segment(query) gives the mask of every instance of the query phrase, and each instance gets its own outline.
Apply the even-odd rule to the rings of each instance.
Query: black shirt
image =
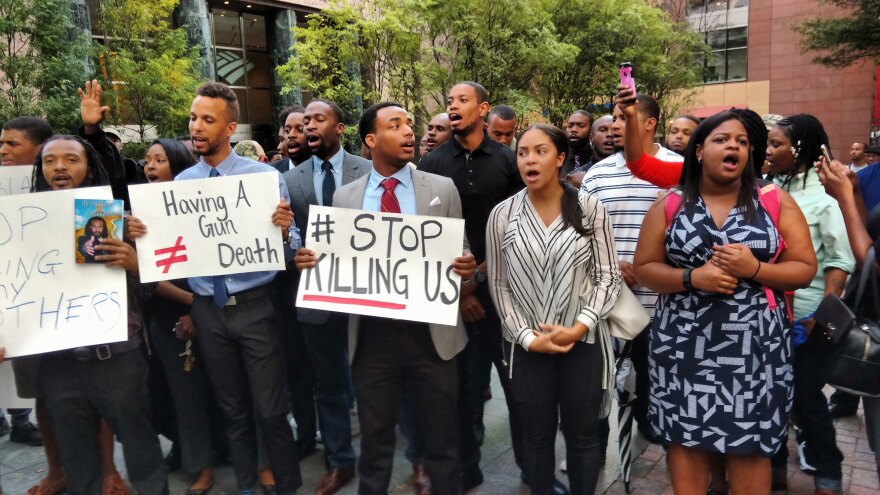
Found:
[[[491,210],[498,204],[524,187],[517,167],[515,154],[511,149],[490,139],[484,131],[483,142],[468,157],[465,151],[454,137],[422,158],[418,166],[420,171],[433,173],[451,178],[459,192],[461,200],[466,233],[471,250],[479,264],[485,259],[485,249],[486,227]]]
[[[594,156],[591,148],[587,147],[583,152],[583,155],[578,153],[572,149],[566,159],[561,170],[561,174],[563,177],[576,169],[586,171],[592,164],[596,162],[593,158]],[[578,155],[578,161],[575,160],[575,155]]]

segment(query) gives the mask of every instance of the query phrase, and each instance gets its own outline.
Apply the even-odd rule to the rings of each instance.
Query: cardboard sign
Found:
[[[34,169],[34,165],[20,165],[16,166],[0,166],[0,196],[8,196],[29,193],[31,188]]]
[[[465,221],[458,219],[373,212],[348,209],[310,206],[308,237],[303,242],[318,255],[318,265],[301,273],[296,307],[317,309],[455,326],[459,314],[460,278],[452,269],[453,260],[462,254]]]
[[[137,240],[140,277],[145,282],[285,269],[282,233],[270,219],[281,199],[277,173],[260,173],[221,177],[129,186],[129,192],[133,214],[146,225],[147,234]]]
[[[75,263],[74,244],[69,241],[74,227],[74,198],[112,199],[110,187],[101,187],[37,193],[0,198],[0,342],[6,349],[6,358],[126,340],[128,324],[126,276],[124,270],[99,264],[85,265]]]

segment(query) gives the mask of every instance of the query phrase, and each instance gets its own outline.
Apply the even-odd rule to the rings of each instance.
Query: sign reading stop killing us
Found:
[[[144,223],[148,233],[137,240],[140,281],[149,282],[181,278],[236,274],[261,271],[284,270],[285,264],[281,229],[272,223],[271,218],[280,201],[279,183],[276,172],[249,174],[128,186],[133,215]]]
[[[76,264],[74,252],[76,248],[70,237],[75,228],[74,199],[113,199],[109,186],[6,196],[0,199],[0,345],[5,346],[7,358],[127,340],[128,331],[126,271],[101,264]]]
[[[453,270],[452,262],[463,253],[464,221],[460,219],[396,214],[317,206],[311,206],[305,243],[318,257],[317,265],[301,274],[296,307],[317,309],[454,326],[457,322],[460,278]]]

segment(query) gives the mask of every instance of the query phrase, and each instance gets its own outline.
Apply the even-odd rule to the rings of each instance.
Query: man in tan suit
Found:
[[[349,321],[349,347],[362,434],[361,457],[358,468],[360,494],[387,494],[391,477],[395,438],[402,391],[405,386],[416,395],[418,426],[425,436],[425,465],[432,482],[432,492],[436,495],[455,495],[461,490],[457,467],[457,431],[456,406],[458,389],[455,356],[466,346],[467,337],[460,319],[456,327],[353,315]],[[406,164],[413,159],[415,141],[406,110],[396,103],[384,102],[372,106],[364,112],[359,129],[361,139],[372,151],[373,163],[371,172],[336,191],[333,205],[337,207],[399,213],[461,218],[461,206],[458,192],[450,179],[417,171]],[[462,256],[454,259],[453,268],[462,278],[462,292],[472,291],[475,262],[464,239]],[[301,270],[316,266],[316,257],[310,249],[300,249],[295,259],[297,267]]]

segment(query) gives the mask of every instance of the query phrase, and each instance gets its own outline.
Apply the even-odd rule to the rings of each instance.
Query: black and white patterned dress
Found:
[[[662,295],[650,328],[650,418],[652,424],[667,442],[713,452],[773,456],[785,435],[792,397],[792,372],[789,324],[782,295],[777,296],[778,309],[770,309],[764,289],[750,280],[740,280],[733,296],[695,291]],[[740,208],[734,208],[719,230],[701,197],[695,206],[696,213],[689,218],[682,209],[672,221],[665,240],[666,260],[673,266],[681,268],[699,268],[711,258],[713,245],[740,243],[748,245],[758,260],[769,263],[777,249],[778,235],[770,217],[755,198],[756,218],[747,223]]]

